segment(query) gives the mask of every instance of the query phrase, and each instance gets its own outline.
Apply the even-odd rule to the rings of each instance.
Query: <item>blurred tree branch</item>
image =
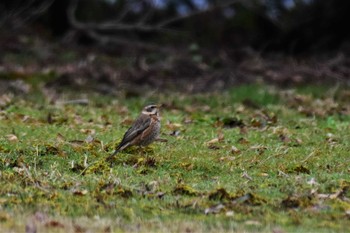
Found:
[[[30,21],[34,20],[46,12],[51,5],[52,5],[55,0],[38,1],[36,0],[28,0],[23,3],[24,4],[19,4],[16,2],[11,3],[16,6],[15,7],[7,9],[6,8],[6,3],[0,7],[0,15],[3,15],[0,19],[0,26],[7,24],[13,27],[17,28],[23,26]]]
[[[157,32],[167,32],[174,33],[177,31],[169,27],[171,24],[191,18],[204,13],[232,6],[235,3],[239,2],[241,0],[235,0],[221,1],[221,3],[211,4],[208,8],[199,10],[194,7],[191,7],[191,11],[185,14],[178,13],[174,16],[169,16],[151,23],[149,19],[157,8],[153,0],[146,0],[136,1],[140,4],[143,4],[143,9],[147,9],[140,14],[135,22],[129,22],[125,19],[133,9],[134,1],[126,1],[126,5],[122,9],[116,20],[106,21],[98,23],[79,21],[76,16],[79,0],[71,0],[70,4],[67,10],[68,20],[73,28],[82,32],[91,38],[103,44],[110,43],[120,45],[127,45],[150,49],[159,49],[159,46],[145,42],[141,40],[132,40],[125,36],[121,36],[120,32],[126,31],[131,32],[148,32],[152,33]]]

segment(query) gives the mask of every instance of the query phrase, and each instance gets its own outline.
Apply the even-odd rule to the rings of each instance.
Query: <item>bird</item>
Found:
[[[110,159],[116,155],[119,152],[129,147],[134,145],[142,147],[146,146],[150,144],[157,139],[160,133],[161,124],[160,121],[159,106],[152,104],[144,107],[141,113],[137,119],[132,123],[131,127],[127,130],[118,146],[116,148],[113,154],[108,157]]]

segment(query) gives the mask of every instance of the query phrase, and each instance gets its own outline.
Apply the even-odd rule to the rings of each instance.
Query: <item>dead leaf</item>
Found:
[[[231,195],[223,188],[220,188],[216,190],[215,191],[210,193],[208,197],[210,201],[211,200],[221,200],[219,201],[225,200],[229,200],[231,199]]]
[[[83,122],[83,120],[81,116],[77,115],[75,115],[74,118],[74,123],[77,125],[81,125]]]
[[[133,123],[134,119],[130,118],[126,118],[122,120],[121,125],[125,126],[129,126]]]
[[[267,147],[262,145],[255,145],[253,146],[252,146],[248,149],[253,150],[254,150],[258,152],[259,155],[262,155],[267,149]]]
[[[236,112],[238,113],[242,113],[242,112],[246,111],[246,109],[244,105],[239,104],[236,108]]]
[[[335,199],[341,196],[344,192],[344,190],[342,189],[337,190],[335,193],[329,194],[317,194],[317,197],[321,199]]]
[[[71,144],[79,146],[85,143],[85,141],[81,140],[70,140],[69,143],[71,143]]]
[[[64,157],[64,154],[60,148],[60,147],[55,146],[51,145],[45,145],[45,149],[40,153],[43,155],[63,155]]]
[[[281,141],[287,144],[287,143],[291,142],[291,139],[285,134],[280,134],[279,137]]]
[[[234,211],[228,211],[224,214],[228,217],[230,217],[234,216]]]
[[[127,107],[125,106],[119,106],[115,108],[116,112],[120,115],[124,115],[128,114],[129,111]]]
[[[87,230],[83,227],[76,224],[74,224],[73,228],[74,226],[74,232],[77,233],[85,233]]]
[[[300,173],[310,174],[310,170],[303,166],[304,165],[300,165],[296,167],[292,170],[295,172]]]
[[[215,138],[207,142],[206,143],[206,144],[211,145],[219,142],[219,139],[217,138]]]
[[[262,225],[259,221],[249,220],[245,221],[246,226],[247,225],[251,225],[258,226]]]
[[[181,195],[196,196],[200,194],[200,193],[191,187],[187,185],[183,184],[178,184],[173,191],[173,193],[177,195]]]
[[[25,82],[25,81],[21,79],[17,79],[12,81],[8,84],[10,84],[9,87],[9,88],[15,91],[15,92],[28,94],[31,89],[31,85]]]
[[[17,136],[13,134],[10,134],[6,135],[7,140],[11,142],[17,142],[18,140]]]
[[[272,128],[272,133],[276,135],[289,135],[291,134],[289,130],[286,128],[281,126],[277,126]]]
[[[96,130],[94,129],[82,129],[79,131],[85,134],[94,135],[96,132]]]
[[[224,161],[234,161],[235,159],[235,157],[231,156],[223,156],[225,157],[221,157],[220,156],[219,161],[223,162]]]
[[[121,187],[119,187],[117,191],[117,194],[122,197],[125,198],[129,198],[133,196],[133,194],[131,190]]]
[[[180,167],[181,167],[189,171],[193,169],[194,167],[195,166],[191,163],[187,162],[182,162],[181,164],[180,162]]]
[[[299,138],[295,138],[294,142],[295,142],[296,145],[300,145],[304,142]]]
[[[224,139],[224,134],[223,134],[221,129],[217,131],[219,132],[218,133],[217,138],[215,138],[205,143],[210,147],[210,146],[214,146],[212,145],[215,144],[219,142],[222,142]]]
[[[0,107],[4,107],[11,103],[13,97],[12,95],[4,94],[0,96]]]
[[[249,144],[249,141],[246,139],[242,137],[243,138],[239,138],[237,141],[238,143],[243,144]]]
[[[314,186],[312,185],[318,185],[318,184],[313,176],[308,182],[307,180],[307,184]]]
[[[64,228],[64,225],[61,223],[55,220],[52,220],[48,222],[45,224],[45,227],[51,227],[60,228]]]
[[[266,200],[254,194],[250,193],[246,193],[246,194],[238,196],[239,197],[234,198],[232,202],[231,203],[236,205],[241,204],[246,204],[255,206],[260,205],[267,202],[266,201]]]
[[[224,128],[231,128],[240,127],[244,127],[245,125],[242,120],[234,117],[229,117],[231,118],[224,118],[218,121],[221,122],[223,123],[221,123]]]
[[[90,143],[94,142],[94,137],[92,135],[88,135],[86,139],[85,140],[86,143]]]
[[[56,138],[59,143],[62,143],[66,141],[66,140],[64,136],[62,134],[58,133]]]
[[[193,123],[193,120],[190,118],[185,118],[183,121],[184,124],[189,124]]]
[[[188,113],[193,113],[197,111],[197,110],[194,106],[190,105],[186,105],[188,106],[185,106],[184,110]]]
[[[241,177],[244,178],[248,179],[248,180],[252,181],[254,179],[252,177],[248,175],[247,171],[244,171]]]
[[[231,151],[232,154],[239,154],[241,152],[237,147],[233,146],[232,146],[230,151]]]
[[[171,136],[175,136],[176,137],[180,135],[180,131],[176,130],[172,131],[169,135]]]
[[[348,210],[346,210],[345,213],[349,218],[350,216],[350,209]]]
[[[169,121],[167,121],[166,125],[165,125],[167,129],[172,130],[170,131],[174,131],[182,127],[182,124],[177,123],[173,123]]]
[[[220,212],[221,210],[225,208],[226,207],[222,204],[218,204],[218,205],[213,206],[205,209],[204,213],[207,215],[208,214],[216,214]]]
[[[210,149],[216,150],[220,149],[220,147],[216,145],[212,144],[207,147]]]
[[[284,172],[280,170],[278,170],[278,176],[281,177],[288,177],[289,175]]]
[[[260,119],[255,118],[251,119],[251,123],[250,121],[252,127],[255,127],[260,128],[266,125],[266,122],[262,122],[262,120]]]
[[[75,190],[74,189],[73,194],[79,196],[83,196],[87,194],[89,192],[85,189],[83,190]]]
[[[162,142],[168,142],[168,139],[162,138],[158,138],[156,139],[155,140],[155,141]]]
[[[334,135],[335,134],[329,133],[327,133],[326,137],[326,141],[330,144],[334,144],[338,142],[336,141],[338,141]]]
[[[7,121],[9,119],[8,115],[5,111],[1,111],[0,109],[0,120],[6,119]]]
[[[27,122],[31,120],[31,117],[27,115],[24,115],[22,119],[22,122]]]
[[[248,132],[248,128],[244,126],[239,128],[240,132],[240,134],[247,134]]]
[[[156,195],[158,198],[163,198],[165,196],[166,192],[157,192]]]
[[[221,129],[219,130],[218,131],[217,137],[219,142],[225,141],[224,140],[224,135]]]
[[[9,221],[11,219],[11,215],[8,213],[1,211],[0,214],[0,221],[3,222]],[[0,204],[2,204],[6,202],[8,200],[6,199],[1,198],[0,200]]]
[[[147,190],[147,191],[154,192],[158,190],[159,186],[159,182],[154,180],[155,181],[151,181],[145,185],[145,186]]]

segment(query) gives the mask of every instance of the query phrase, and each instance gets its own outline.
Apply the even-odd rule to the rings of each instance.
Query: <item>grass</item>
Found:
[[[331,95],[322,87],[320,93],[313,88],[305,88],[291,92],[264,86],[249,85],[236,88],[222,93],[200,94],[190,96],[181,94],[160,94],[145,98],[119,98],[91,95],[89,104],[85,106],[68,104],[48,104],[42,96],[34,94],[25,98],[11,97],[9,102],[0,107],[0,196],[0,229],[11,232],[20,232],[31,227],[41,232],[256,232],[343,232],[350,228],[350,165],[349,151],[350,147],[349,109],[348,90],[338,90]],[[105,160],[144,105],[150,102],[162,102],[162,136],[168,142],[157,142],[142,151],[135,147],[117,155],[112,165]]]

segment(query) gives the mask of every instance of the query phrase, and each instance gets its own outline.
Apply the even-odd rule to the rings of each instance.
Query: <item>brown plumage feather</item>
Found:
[[[113,154],[108,157],[109,160],[120,151],[130,146],[136,145],[141,146],[146,146],[154,141],[158,137],[160,130],[160,126],[159,113],[156,105],[147,105],[143,110],[140,116],[135,120],[131,126],[124,135],[122,140],[116,148]]]
[[[130,143],[138,136],[142,134],[145,129],[149,126],[151,122],[151,118],[147,115],[143,114],[141,114],[133,124],[126,132],[124,135],[122,140],[118,146],[117,145],[115,152],[110,156],[113,156],[119,152],[121,150],[122,150],[131,145]]]

